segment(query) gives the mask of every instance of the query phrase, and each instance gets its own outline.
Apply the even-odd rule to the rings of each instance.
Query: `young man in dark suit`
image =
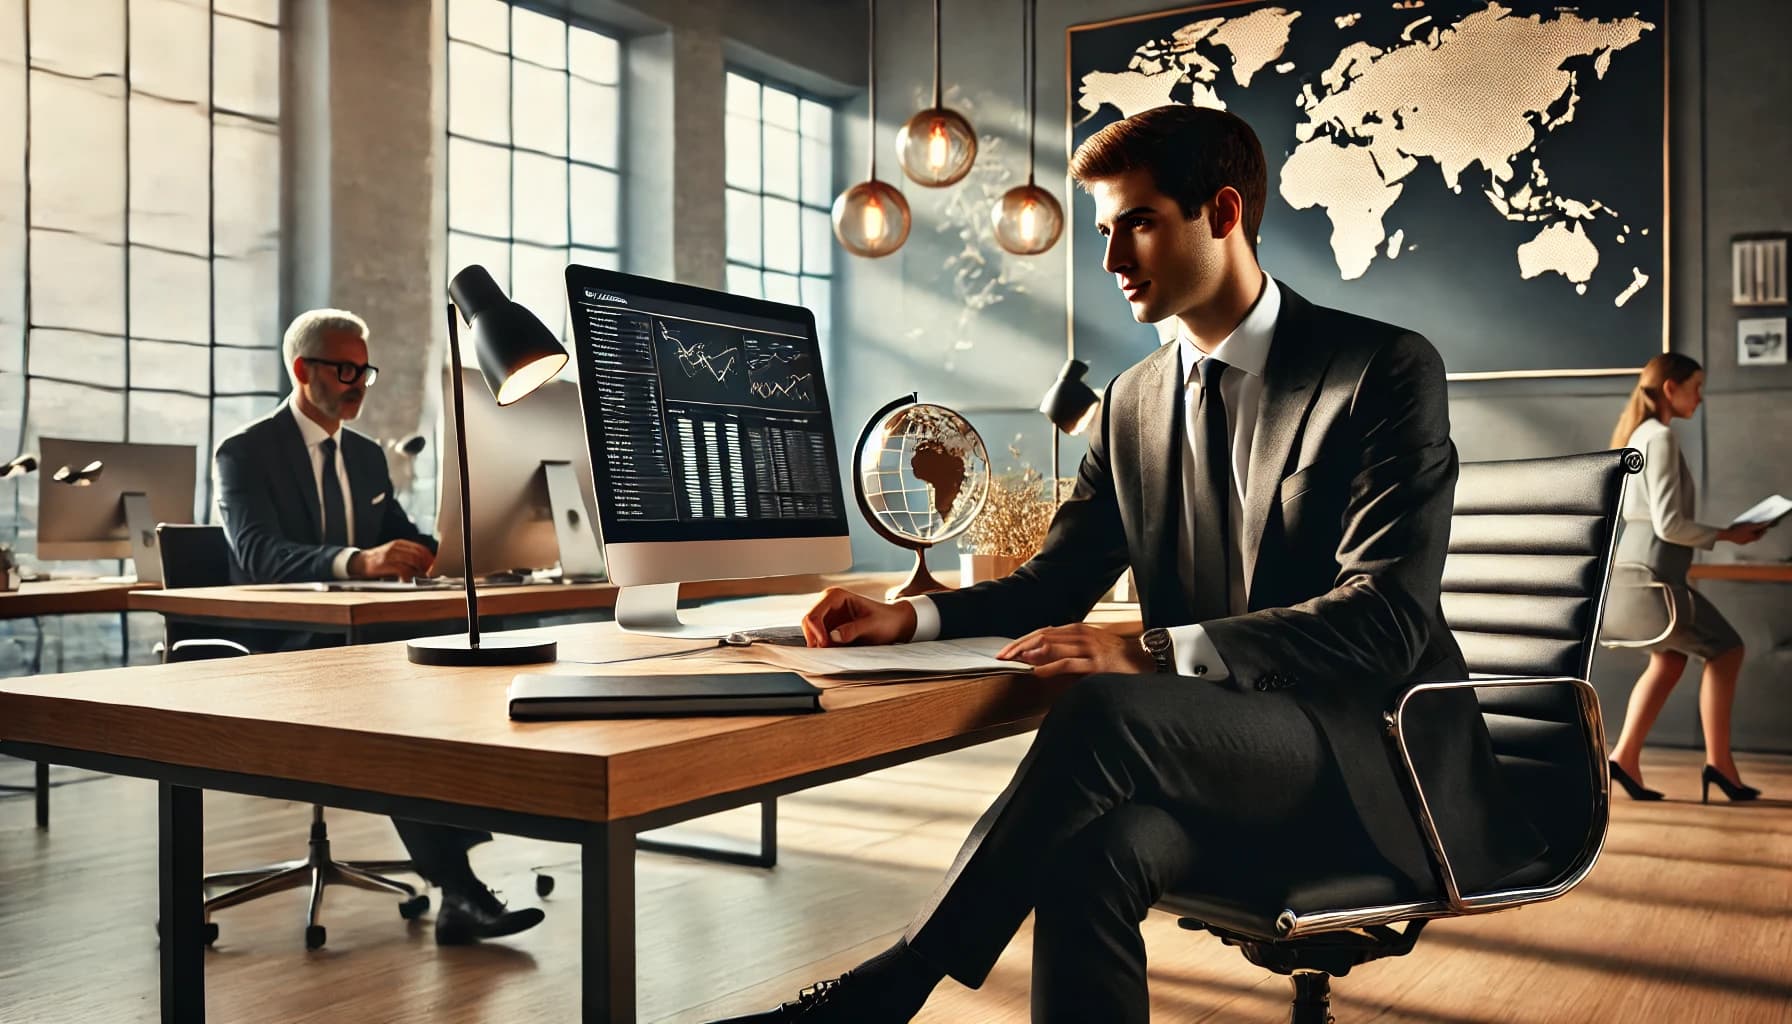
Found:
[[[1390,697],[1415,680],[1464,678],[1465,662],[1442,617],[1439,593],[1457,470],[1442,362],[1425,338],[1391,325],[1311,304],[1261,271],[1254,250],[1268,185],[1260,143],[1244,121],[1223,111],[1165,105],[1101,130],[1072,157],[1073,176],[1094,197],[1105,262],[1140,323],[1176,319],[1180,335],[1120,375],[1109,387],[1072,495],[1059,509],[1040,554],[1008,578],[889,605],[830,590],[803,621],[811,645],[864,644],[988,634],[1016,637],[1002,655],[1032,664],[1039,676],[1081,676],[1049,713],[1010,785],[976,826],[937,893],[895,947],[775,1009],[739,1022],[907,1022],[945,975],[976,988],[1029,913],[1034,913],[1033,1020],[1143,1022],[1150,1014],[1140,922],[1159,897],[1202,863],[1227,862],[1247,872],[1289,857],[1392,865],[1417,893],[1440,888],[1382,736]],[[1427,707],[1422,731],[1441,752],[1421,762],[1454,849],[1470,850],[1466,874],[1483,883],[1509,872],[1542,845],[1534,834],[1495,833],[1491,824],[1508,807],[1473,696]],[[1081,624],[1087,612],[1128,565],[1134,571],[1146,633],[1136,641]]]
[[[218,507],[233,553],[232,578],[243,583],[314,581],[351,578],[410,577],[426,573],[434,560],[436,540],[418,531],[393,494],[383,448],[376,442],[343,426],[358,415],[378,368],[369,365],[366,323],[350,312],[320,308],[297,316],[284,335],[283,353],[293,384],[292,400],[219,443],[214,459]],[[466,854],[471,847],[492,837],[486,832],[393,819],[419,873],[443,889],[443,904],[435,920],[438,944],[457,944],[512,934],[533,926],[544,917],[540,909],[508,910],[474,874]]]

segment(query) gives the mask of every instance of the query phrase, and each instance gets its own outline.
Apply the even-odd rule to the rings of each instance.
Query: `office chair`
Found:
[[[1676,630],[1679,616],[1679,601],[1673,589],[1658,577],[1648,565],[1632,562],[1619,562],[1614,566],[1607,601],[1607,613],[1600,638],[1600,645],[1612,649],[1648,648],[1663,641]],[[1630,624],[1624,629],[1614,629],[1614,621]],[[1659,628],[1652,631],[1648,627],[1660,622]],[[1646,636],[1627,636],[1628,633],[1642,633]]]
[[[1188,930],[1207,930],[1263,968],[1292,977],[1290,1024],[1330,1024],[1330,981],[1360,964],[1410,952],[1429,920],[1489,912],[1557,898],[1575,887],[1590,871],[1604,843],[1609,807],[1606,759],[1597,695],[1588,681],[1601,620],[1621,500],[1627,477],[1642,470],[1642,453],[1628,449],[1555,458],[1464,464],[1457,485],[1443,584],[1442,607],[1467,661],[1470,680],[1413,683],[1385,713],[1390,749],[1406,773],[1409,807],[1426,841],[1437,877],[1422,890],[1391,869],[1314,870],[1299,876],[1261,878],[1241,892],[1238,872],[1211,871],[1160,901]],[[1430,695],[1466,689],[1476,692],[1503,777],[1548,843],[1545,853],[1483,891],[1466,891],[1455,873],[1411,757],[1407,710]]]
[[[207,874],[202,880],[205,888],[235,887],[205,900],[206,926],[203,935],[208,946],[218,938],[218,925],[210,920],[213,912],[303,885],[310,888],[305,942],[308,951],[323,947],[328,934],[318,919],[325,886],[335,884],[401,895],[398,912],[406,920],[418,918],[429,909],[430,897],[413,886],[386,877],[387,873],[415,871],[410,861],[341,862],[333,859],[322,806],[314,804],[306,858],[256,868]],[[156,528],[164,565],[164,588],[229,585],[231,552],[222,526],[163,524]],[[234,631],[234,638],[200,634],[224,632],[220,628],[165,618],[165,640],[156,647],[166,663],[249,655],[256,634],[249,631]]]

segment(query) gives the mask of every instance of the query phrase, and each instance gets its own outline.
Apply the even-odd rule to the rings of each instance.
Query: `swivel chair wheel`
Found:
[[[203,942],[206,947],[212,947],[220,936],[219,924],[212,921],[206,921],[203,926],[202,935]],[[163,938],[163,929],[159,918],[155,926],[159,941]]]
[[[313,951],[321,948],[325,945],[327,933],[325,927],[321,925],[307,925],[305,932],[305,946],[308,951]]]
[[[399,912],[402,918],[408,921],[417,919],[427,912],[431,904],[430,897],[426,892],[409,899],[401,901],[398,905]]]
[[[535,888],[539,897],[546,898],[553,892],[556,883],[553,876],[544,873],[535,875]]]

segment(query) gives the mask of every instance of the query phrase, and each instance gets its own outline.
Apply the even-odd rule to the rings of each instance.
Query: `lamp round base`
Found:
[[[497,666],[535,664],[555,661],[557,657],[557,641],[502,636],[482,637],[478,647],[472,646],[466,634],[411,639],[407,645],[408,660],[415,664],[442,666]]]

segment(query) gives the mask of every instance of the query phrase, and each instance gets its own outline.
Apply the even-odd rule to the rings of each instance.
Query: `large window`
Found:
[[[0,0],[0,204],[0,458],[35,449],[38,436],[193,444],[198,450],[196,512],[205,515],[211,447],[218,439],[275,405],[283,388],[280,342],[280,0]],[[0,541],[34,533],[38,481],[28,478],[0,493]]]
[[[807,306],[814,311],[825,353],[831,333],[832,235],[829,210],[834,194],[832,108],[780,86],[731,70],[726,75],[726,245],[728,289],[733,292]]]
[[[584,25],[497,0],[450,0],[448,7],[448,275],[467,265],[482,263],[513,298],[529,307],[548,325],[569,334],[563,270],[568,261],[615,269],[620,242],[620,46],[617,39]]]

